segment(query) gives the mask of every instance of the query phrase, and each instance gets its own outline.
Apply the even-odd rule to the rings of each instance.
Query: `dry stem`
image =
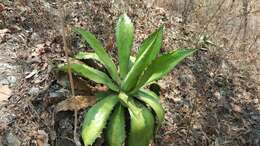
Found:
[[[65,54],[66,59],[68,66],[68,73],[70,85],[72,96],[73,98],[75,95],[75,91],[73,79],[71,71],[71,66],[68,53],[68,46],[66,38],[66,28],[64,20],[65,18],[64,14],[65,16],[64,8],[62,2],[60,2],[60,13],[62,32],[61,31],[62,35],[63,43],[63,47]],[[73,132],[74,136],[74,141],[77,146],[80,146],[81,145],[79,139],[77,135],[77,110],[74,110],[74,134]]]

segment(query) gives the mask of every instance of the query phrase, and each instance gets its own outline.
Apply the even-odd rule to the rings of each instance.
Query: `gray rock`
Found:
[[[33,96],[38,95],[38,94],[40,90],[40,89],[36,87],[32,87],[29,91],[29,93],[28,91],[29,95]]]
[[[21,144],[20,140],[14,135],[11,133],[9,133],[6,138],[8,145],[9,146],[20,146]]]
[[[8,85],[9,83],[8,79],[0,77],[0,85]]]
[[[15,120],[16,116],[13,114],[6,108],[0,106],[0,116],[1,114],[0,119],[0,125],[6,125],[6,126],[11,123]]]
[[[8,80],[10,85],[14,85],[15,84],[17,80],[15,76],[8,76],[7,79]]]

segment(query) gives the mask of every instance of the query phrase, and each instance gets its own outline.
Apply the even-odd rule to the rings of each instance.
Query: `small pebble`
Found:
[[[40,90],[38,90],[40,89],[36,87],[32,87],[29,91],[29,95],[34,96],[38,94]]]

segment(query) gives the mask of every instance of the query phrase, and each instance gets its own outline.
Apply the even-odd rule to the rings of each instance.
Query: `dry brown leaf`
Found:
[[[233,104],[231,104],[232,110],[236,112],[241,112],[242,110],[242,109],[239,105]]]
[[[10,32],[10,30],[5,28],[6,29],[0,29],[0,38],[4,37],[6,34],[6,33]]]
[[[4,11],[5,10],[5,6],[4,5],[0,3],[0,13]]]
[[[65,111],[71,111],[83,109],[94,104],[96,101],[96,97],[94,96],[74,96],[76,97],[69,98],[59,103],[58,104],[56,107],[56,112]]]
[[[48,144],[48,134],[43,130],[38,130],[37,138],[36,142],[37,140],[37,145],[40,146],[50,146],[50,144]]]
[[[0,89],[0,103],[5,100],[9,100],[8,99],[11,95],[12,91],[10,89],[7,85],[3,86],[1,84]]]

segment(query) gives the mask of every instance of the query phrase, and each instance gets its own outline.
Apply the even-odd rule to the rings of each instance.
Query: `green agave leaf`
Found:
[[[129,68],[128,70],[129,59],[133,42],[134,34],[134,27],[129,17],[125,14],[124,14],[120,16],[116,27],[116,45],[118,49],[119,59],[119,65],[121,78],[124,78],[128,72]]]
[[[142,56],[145,51],[146,49],[147,51],[148,46],[152,45],[154,41],[155,41],[158,34],[158,30],[159,32],[161,28],[162,32],[164,27],[165,26],[161,26],[161,27],[147,37],[141,44],[138,50],[137,56],[136,57],[137,59],[141,57],[139,56]]]
[[[160,125],[164,119],[165,113],[165,112],[161,104],[160,105],[160,100],[158,96],[154,93],[152,91],[144,90],[145,89],[141,90],[134,96],[138,99],[144,102],[153,109],[154,112],[156,113],[157,121],[158,126],[156,127],[160,126]]]
[[[100,71],[88,66],[84,64],[79,61],[77,61],[73,60],[75,61],[71,61],[71,68],[72,72],[77,74],[83,77],[91,80],[97,83],[99,83],[107,85],[111,90],[118,91],[118,88],[106,74]],[[60,64],[59,63],[58,68],[66,72],[68,67],[68,65],[66,64]]]
[[[96,60],[100,62],[102,62],[96,54],[97,53],[91,52],[83,52],[81,51],[79,52],[73,57],[80,60],[85,59],[91,59]]]
[[[91,107],[85,115],[81,134],[83,139],[84,145],[87,146],[92,145],[95,141],[96,138],[100,137],[101,134],[103,129],[105,126],[111,112],[118,101],[118,100],[117,96],[109,96],[105,98],[96,103],[95,105]]]
[[[120,93],[119,96],[118,96],[121,102],[128,107],[128,112],[129,110],[131,120],[130,125],[130,130],[128,138],[128,146],[148,146],[153,136],[154,130],[154,119],[153,115],[150,110],[146,108],[146,107],[136,100],[132,99],[134,98],[129,97],[125,94],[124,93]]]
[[[128,92],[130,91],[134,88],[137,83],[138,79],[144,70],[152,61],[156,56],[158,53],[160,49],[162,44],[163,30],[164,27],[162,25],[161,27],[147,38],[142,44],[140,48],[140,50],[138,54],[137,59],[124,80],[122,86],[123,91]]]
[[[94,95],[97,99],[96,100],[98,101],[103,99],[109,96],[116,95],[117,95],[116,92],[114,92],[110,90],[109,91],[101,92],[94,93],[96,94]]]
[[[130,70],[135,62],[136,58],[136,57],[130,56],[129,63],[129,68]]]
[[[195,49],[179,49],[175,51],[161,56],[156,59],[150,64],[142,75],[138,82],[137,86],[135,87],[135,91],[142,87],[144,85],[152,82],[156,80],[160,79],[165,75],[171,71],[174,67],[184,59],[192,54],[197,50]]]
[[[116,66],[115,65],[112,60],[110,55],[106,53],[106,52],[100,41],[96,39],[96,38],[91,32],[83,30],[84,29],[79,28],[75,28],[74,31],[81,35],[95,51],[95,52],[101,61],[103,63],[110,74],[113,80],[117,82],[119,85],[120,81],[120,78],[117,72]]]
[[[115,108],[115,109],[112,114],[109,122],[108,125],[106,133],[106,138],[108,146],[122,146],[124,143],[126,135],[125,130],[125,122],[124,107],[120,104],[118,104]]]

